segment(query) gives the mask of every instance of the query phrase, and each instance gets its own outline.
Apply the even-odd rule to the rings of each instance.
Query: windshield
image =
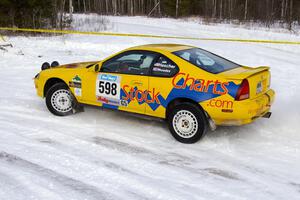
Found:
[[[172,53],[194,65],[202,69],[215,74],[232,69],[239,67],[241,66],[221,57],[209,52],[202,49],[196,48],[191,48],[193,49],[188,49],[174,52]]]

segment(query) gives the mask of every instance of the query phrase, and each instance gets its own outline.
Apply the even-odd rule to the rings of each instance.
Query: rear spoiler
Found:
[[[262,66],[254,68],[243,66],[238,68],[237,68],[227,71],[220,73],[219,75],[227,79],[242,80],[250,77],[256,74],[265,71],[267,71],[271,68],[267,66]]]

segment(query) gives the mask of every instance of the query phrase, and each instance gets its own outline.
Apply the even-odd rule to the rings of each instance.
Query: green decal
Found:
[[[71,80],[74,82],[81,82],[81,78],[77,75]]]

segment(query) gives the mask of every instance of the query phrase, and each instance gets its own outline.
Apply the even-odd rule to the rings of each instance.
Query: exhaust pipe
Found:
[[[268,112],[266,113],[261,117],[266,118],[270,118],[272,114],[272,112]]]

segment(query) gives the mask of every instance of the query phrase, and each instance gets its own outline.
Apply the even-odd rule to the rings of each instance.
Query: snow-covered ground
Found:
[[[0,50],[0,199],[41,199],[45,200],[86,199],[190,199],[300,199],[300,46],[292,45],[256,44],[165,39],[101,36],[67,35],[50,37],[6,37],[7,43],[13,43],[13,48],[7,48],[8,52]],[[57,60],[61,63],[65,63],[81,61],[98,60],[127,47],[147,43],[181,43],[195,45],[209,50],[242,64],[252,66],[267,65],[271,66],[272,78],[272,86],[277,95],[271,119],[260,119],[250,125],[239,127],[219,127],[215,132],[209,132],[202,141],[191,145],[185,145],[177,142],[173,139],[164,123],[136,118],[123,113],[86,106],[85,112],[62,118],[54,116],[47,110],[44,100],[36,96],[32,78],[39,70],[42,62]],[[209,26],[169,19],[150,19],[139,17],[109,17],[109,31],[181,36],[273,39],[300,40],[299,36],[286,33],[278,33],[243,29],[226,26]]]

